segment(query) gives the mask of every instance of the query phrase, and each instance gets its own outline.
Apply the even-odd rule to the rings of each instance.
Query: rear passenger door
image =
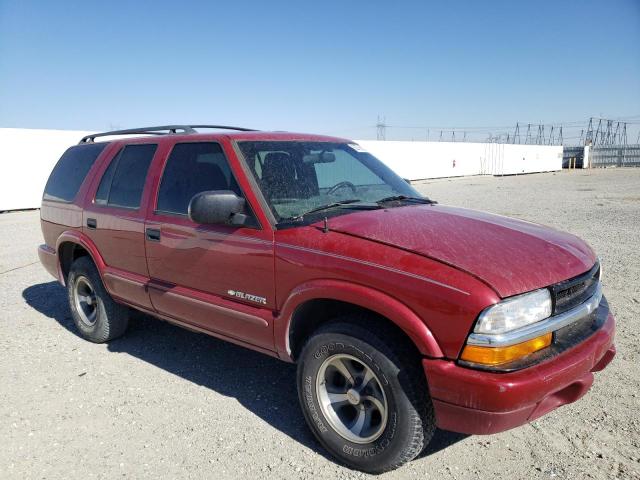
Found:
[[[213,141],[193,141],[175,144],[169,153],[158,184],[155,205],[151,205],[146,224],[146,248],[149,272],[151,279],[149,291],[153,305],[158,312],[175,320],[262,348],[273,350],[272,320],[275,307],[274,292],[273,230],[262,230],[247,200],[245,212],[251,219],[242,227],[227,225],[203,225],[192,222],[188,216],[188,204],[196,193],[211,190],[231,190],[246,199],[233,173],[221,144]]]
[[[148,192],[151,182],[147,182],[147,174],[158,145],[154,143],[124,144],[102,167],[102,172],[98,174],[90,192],[90,201],[87,201],[83,216],[83,231],[96,245],[106,265],[103,275],[103,279],[107,288],[112,295],[125,301],[150,310],[152,306],[146,288],[149,277],[146,261],[144,237],[144,219],[148,201]]]

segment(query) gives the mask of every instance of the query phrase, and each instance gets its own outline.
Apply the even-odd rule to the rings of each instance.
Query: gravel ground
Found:
[[[42,240],[36,211],[0,215],[0,446],[0,478],[130,478],[363,478],[368,476],[342,467],[327,458],[305,426],[297,401],[293,366],[218,340],[137,315],[127,336],[108,345],[96,345],[83,341],[73,331],[64,292],[37,263],[35,248]],[[377,478],[640,478],[640,302],[640,169],[567,172],[498,178],[478,177],[421,182],[417,188],[440,202],[509,215],[570,231],[587,240],[600,255],[604,271],[604,288],[618,322],[618,355],[609,368],[598,374],[592,391],[577,403],[562,408],[531,424],[496,436],[465,436],[439,431],[424,455],[403,468]]]

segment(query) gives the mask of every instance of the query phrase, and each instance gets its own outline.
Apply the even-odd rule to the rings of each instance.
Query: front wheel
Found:
[[[407,355],[403,343],[394,344],[392,335],[363,327],[361,323],[349,323],[349,317],[322,328],[311,337],[302,351],[298,365],[298,392],[305,418],[316,437],[327,450],[348,466],[370,473],[379,473],[394,469],[416,457],[430,440],[435,429],[434,413],[422,371],[415,359]]]

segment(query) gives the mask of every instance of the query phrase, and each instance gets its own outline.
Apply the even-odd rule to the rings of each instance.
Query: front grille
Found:
[[[587,272],[571,279],[555,284],[551,288],[553,303],[553,315],[559,314],[569,310],[581,304],[591,297],[596,291],[600,275],[600,266],[598,262]]]

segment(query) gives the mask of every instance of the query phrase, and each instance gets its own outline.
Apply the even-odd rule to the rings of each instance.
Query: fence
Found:
[[[563,152],[563,157],[562,168],[583,168],[584,157],[585,147],[581,146],[576,147],[564,147]]]
[[[592,147],[589,157],[591,167],[613,167],[640,166],[640,144],[636,145],[600,146]]]

